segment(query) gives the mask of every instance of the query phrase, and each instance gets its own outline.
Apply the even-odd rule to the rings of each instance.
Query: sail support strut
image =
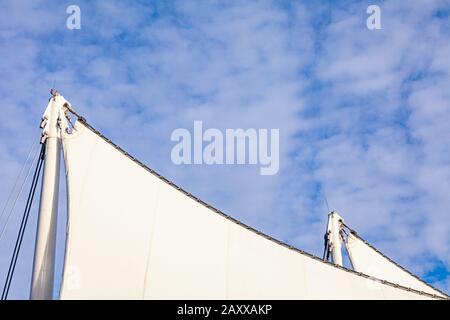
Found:
[[[41,142],[46,144],[44,168],[41,193],[34,259],[32,280],[30,298],[38,300],[48,300],[53,298],[53,291],[55,260],[56,234],[58,204],[61,140],[60,130],[65,120],[63,111],[67,102],[57,91],[51,90],[52,95],[42,120],[41,127],[43,130]]]
[[[341,238],[341,232],[343,220],[341,216],[334,211],[328,214],[328,223],[326,236],[326,240],[329,245],[327,249],[331,251],[333,262],[334,263],[340,266],[343,266],[342,252],[341,243],[342,245]]]

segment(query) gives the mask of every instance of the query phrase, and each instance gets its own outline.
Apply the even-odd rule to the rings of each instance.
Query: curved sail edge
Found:
[[[63,278],[60,295],[60,299],[433,299],[441,297],[376,279],[323,261],[298,249],[291,247],[242,224],[182,190],[139,162],[116,146],[85,122],[78,120],[72,134],[64,133],[62,138],[66,171],[68,196],[68,226]]]

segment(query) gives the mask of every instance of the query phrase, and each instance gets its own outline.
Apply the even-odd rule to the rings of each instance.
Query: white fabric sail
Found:
[[[390,259],[382,254],[363,240],[352,233],[350,233],[345,243],[349,256],[353,266],[354,270],[367,274],[376,278],[399,284],[406,287],[425,292],[445,297],[442,293],[435,289],[418,278],[405,269],[401,267]]]
[[[68,201],[68,223],[66,252],[60,298],[65,299],[431,299],[437,297],[385,283],[323,261],[318,258],[281,243],[240,223],[188,194],[130,157],[102,136],[83,121],[78,121],[72,134],[62,134],[67,179]]]

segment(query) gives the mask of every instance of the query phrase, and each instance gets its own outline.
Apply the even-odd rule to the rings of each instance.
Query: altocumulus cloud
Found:
[[[272,235],[316,254],[321,254],[327,209],[323,199],[326,193],[330,207],[340,212],[348,223],[375,245],[402,264],[446,291],[450,289],[450,225],[449,216],[450,164],[449,127],[450,43],[449,5],[442,1],[385,1],[381,2],[353,1],[339,3],[278,1],[175,2],[77,1],[82,13],[81,30],[66,29],[66,5],[58,1],[12,1],[0,3],[1,74],[0,81],[0,106],[2,113],[0,124],[0,201],[4,202],[33,137],[38,134],[37,125],[53,83],[91,123],[124,148],[172,180],[228,213]],[[170,158],[170,134],[175,128],[191,128],[194,120],[202,120],[207,128],[280,128],[280,172],[274,176],[260,176],[255,166],[174,166]],[[27,298],[36,217],[29,227],[11,297]],[[16,215],[0,248],[0,273],[4,275],[18,221]],[[366,29],[366,7],[378,3],[382,13],[382,30]]]

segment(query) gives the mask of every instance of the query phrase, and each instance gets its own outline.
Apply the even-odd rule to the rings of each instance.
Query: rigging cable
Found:
[[[35,151],[35,148],[38,144],[39,140],[35,140],[31,146],[27,157],[14,183],[14,185],[8,196],[1,213],[0,214],[0,223],[2,219],[11,200],[12,199],[20,179],[27,166],[29,160],[31,156]],[[14,209],[18,199],[22,192],[25,184],[31,172],[33,165],[36,160],[39,153],[36,153],[31,162],[28,169],[24,180],[20,183],[20,187],[12,203],[11,210],[7,213],[5,223],[2,228],[0,232],[0,240],[2,239],[3,235],[8,224],[12,213]]]
[[[16,241],[12,258],[9,267],[7,276],[2,293],[1,300],[6,300],[7,298],[14,273],[16,265],[22,242],[32,205],[42,166],[44,162],[45,150],[45,144],[42,144],[41,150],[38,162],[37,162],[31,187],[28,197],[24,212],[19,231]]]
[[[32,170],[34,164],[38,158],[39,152],[37,152],[32,161],[29,168],[28,167],[27,173],[25,177],[20,186],[20,189],[15,197],[11,208],[6,216],[6,219],[2,228],[1,227],[0,236],[0,242],[5,234],[6,229],[10,221],[11,216],[14,211],[15,207],[17,203],[18,199],[22,193],[25,185]],[[6,204],[5,207],[6,209]]]
[[[12,190],[11,190],[5,203],[1,213],[0,214],[0,221],[3,216],[13,195],[20,178],[22,175],[30,158],[31,154],[32,154],[34,149],[37,144],[38,140],[35,140],[32,144],[29,149],[28,155],[26,158],[25,162],[24,162],[20,171],[15,180]]]

